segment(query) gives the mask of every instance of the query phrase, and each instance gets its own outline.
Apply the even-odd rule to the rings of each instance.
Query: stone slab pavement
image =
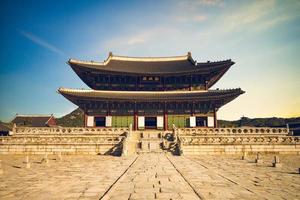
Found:
[[[263,162],[258,164],[254,162],[255,156],[247,156],[246,160],[241,160],[241,156],[174,156],[161,153],[150,153],[127,157],[99,156],[95,155],[85,156],[73,155],[63,156],[61,161],[57,155],[48,155],[48,163],[43,161],[43,156],[39,155],[29,156],[30,168],[25,162],[27,156],[13,155],[0,155],[3,173],[0,173],[0,199],[107,199],[224,199],[300,199],[300,175],[298,171],[300,166],[300,155],[279,155],[283,167],[277,168],[270,166],[274,155],[261,155]]]

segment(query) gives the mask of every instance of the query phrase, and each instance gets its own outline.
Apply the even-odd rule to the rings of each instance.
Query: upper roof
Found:
[[[117,56],[110,53],[107,59],[103,62],[86,61],[82,61],[74,59],[69,59],[68,63],[76,72],[80,68],[95,69],[93,70],[102,71],[108,73],[116,73],[139,74],[155,74],[159,75],[168,74],[179,74],[201,72],[208,72],[212,70],[212,68],[217,68],[224,69],[224,67],[229,67],[235,63],[229,60],[214,62],[197,63],[192,57],[190,52],[186,55],[181,56],[163,57],[133,57]]]
[[[223,99],[225,104],[238,96],[244,93],[240,88],[235,89],[221,90],[206,90],[184,91],[105,91],[95,90],[77,89],[59,88],[58,92],[74,103],[76,104],[76,101],[86,99],[98,101],[138,101],[136,102],[146,101],[197,101],[218,100]]]
[[[42,127],[47,126],[49,120],[55,116],[51,115],[19,115],[17,114],[15,118],[11,121],[11,123],[15,123],[17,125],[23,125],[37,127]]]

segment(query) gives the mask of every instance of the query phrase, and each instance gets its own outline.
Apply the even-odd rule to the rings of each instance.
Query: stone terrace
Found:
[[[261,155],[261,162],[255,163],[255,155],[248,155],[244,161],[239,155],[197,156],[173,156],[162,153],[151,153],[126,157],[119,157],[92,155],[63,155],[61,160],[60,155],[50,155],[46,158],[42,155],[29,155],[30,167],[26,162],[26,155],[0,155],[3,173],[0,174],[0,199],[300,199],[300,176],[298,172],[300,165],[300,155],[279,155],[282,167],[271,167],[274,155],[270,154]]]

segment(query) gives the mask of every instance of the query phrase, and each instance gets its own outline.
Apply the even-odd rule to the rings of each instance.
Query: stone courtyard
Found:
[[[0,199],[300,199],[300,177],[299,173],[300,155],[279,155],[281,167],[272,167],[273,154],[262,154],[259,163],[255,163],[256,155],[248,155],[243,161],[240,155],[228,155],[174,156],[163,153],[150,153],[124,157],[103,156],[95,155],[56,155],[30,155],[27,160],[26,155],[0,155],[2,165],[0,179]]]

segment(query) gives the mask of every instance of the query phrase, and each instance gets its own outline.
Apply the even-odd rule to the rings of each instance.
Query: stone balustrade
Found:
[[[65,154],[103,154],[118,155],[122,154],[120,149],[126,133],[129,129],[125,128],[96,128],[74,127],[14,127],[12,136],[0,136],[0,154],[42,154],[46,153],[50,154],[54,154],[59,152]]]
[[[265,153],[296,154],[300,154],[300,137],[290,136],[288,128],[270,128],[264,127],[258,128],[243,127],[239,128],[198,128],[176,129],[177,134],[178,134],[180,154],[185,155],[210,155],[231,154],[254,153],[258,152]]]
[[[90,136],[85,136],[65,137],[60,136],[54,137],[34,137],[30,136],[26,137],[0,137],[0,145],[15,144],[28,145],[33,144],[37,145],[42,144],[48,144],[46,145],[53,144],[76,144],[80,145],[85,144],[110,144],[112,145],[120,143],[124,137],[120,136],[106,135],[104,136],[94,136],[96,137]]]
[[[115,134],[119,135],[125,132],[129,132],[129,128],[104,128],[84,127],[15,127],[13,133],[15,135],[29,135],[33,134],[44,135],[64,135],[69,134],[76,135],[80,135],[84,134],[89,135],[113,134]]]
[[[286,128],[281,128],[257,127],[241,127],[239,128],[181,128],[177,129],[180,135],[288,135],[290,129]]]
[[[37,154],[61,152],[68,154],[106,154],[121,155],[126,135],[130,132],[132,132],[125,146],[132,153],[136,152],[138,138],[141,136],[141,131],[133,132],[128,128],[97,128],[75,127],[14,127],[13,136],[0,136],[0,154]],[[269,128],[265,127],[257,128],[246,127],[236,128],[179,128],[173,127],[174,145],[178,148],[178,151],[184,155],[217,154],[230,154],[248,152],[275,152],[300,154],[300,137],[293,136],[289,135],[289,130],[286,128]],[[154,134],[163,140],[165,135],[170,133],[170,131],[161,131],[145,130],[142,135],[149,136],[151,142],[153,138],[148,134]],[[145,141],[149,138],[143,138]]]
[[[264,145],[273,144],[271,145],[278,144],[283,144],[300,145],[300,139],[299,137],[287,136],[248,136],[250,135],[242,136],[237,136],[231,135],[233,136],[182,136],[180,137],[181,145],[203,145],[207,144],[224,145],[233,144],[235,145],[240,144],[244,145],[251,144],[266,144]]]

